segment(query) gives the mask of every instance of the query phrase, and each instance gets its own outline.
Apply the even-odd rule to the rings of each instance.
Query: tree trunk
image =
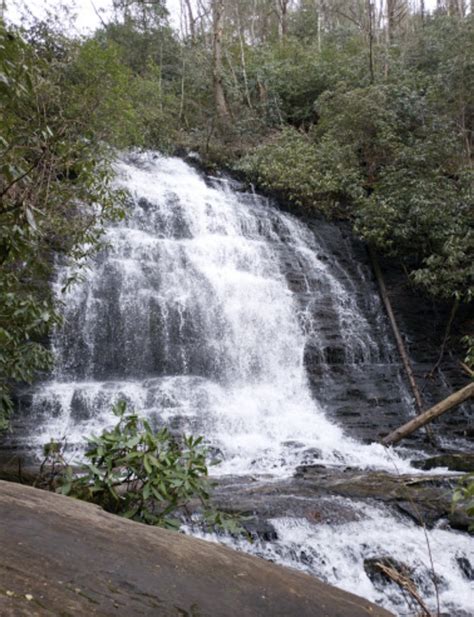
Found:
[[[465,4],[464,0],[448,0],[448,14],[451,16],[464,17],[465,13]]]
[[[374,249],[369,245],[369,253],[371,260],[373,269],[379,286],[380,292],[392,329],[397,345],[398,350],[413,393],[418,413],[422,413],[423,404],[419,390],[416,382],[408,355],[395,318],[385,285],[383,277]]]
[[[179,115],[179,121],[182,126],[184,118],[185,94],[185,76],[186,66],[185,61],[184,48],[183,47],[182,62],[181,88],[180,104]]]
[[[317,8],[317,42],[318,52],[321,53],[321,9],[319,5]]]
[[[277,0],[277,5],[279,21],[279,31],[281,39],[285,39],[287,35],[288,27],[287,19],[288,17],[288,8],[289,0]]]
[[[382,441],[383,445],[392,445],[409,435],[419,428],[425,425],[454,407],[459,405],[470,398],[474,398],[474,381],[448,397],[431,408],[394,431],[385,437]]]
[[[389,44],[393,43],[395,29],[396,23],[396,12],[397,0],[386,0],[387,22],[386,26],[387,28],[387,39]]]
[[[212,8],[213,10],[213,80],[214,98],[217,114],[220,120],[226,122],[229,118],[229,110],[226,99],[223,82],[222,47],[223,28],[224,16],[224,0],[213,0]]]
[[[374,82],[374,57],[373,53],[374,35],[374,7],[373,0],[367,0],[368,18],[368,27],[369,49],[369,63],[370,83],[373,84]]]
[[[188,18],[188,24],[191,41],[194,43],[196,39],[195,25],[195,21],[190,0],[184,0],[186,6]]]
[[[250,96],[246,66],[244,39],[242,23],[239,7],[237,3],[237,9],[238,29],[240,52],[242,73],[243,75],[244,85],[245,97],[247,104],[250,109],[252,108],[252,104]]]

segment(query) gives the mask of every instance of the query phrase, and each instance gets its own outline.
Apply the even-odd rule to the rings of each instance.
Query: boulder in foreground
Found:
[[[389,617],[390,613],[361,598],[325,584],[306,574],[281,567],[218,545],[164,530],[132,522],[107,513],[96,506],[22,485],[0,481],[0,613],[2,617],[69,616],[166,617]]]

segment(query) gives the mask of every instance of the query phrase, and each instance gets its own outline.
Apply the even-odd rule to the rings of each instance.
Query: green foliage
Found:
[[[76,130],[80,131],[84,139],[90,139],[96,143],[100,141],[119,148],[135,144],[141,139],[139,131],[140,123],[138,113],[134,105],[130,85],[133,80],[133,74],[121,61],[119,49],[112,42],[103,45],[93,39],[73,47],[70,56],[64,64],[60,85],[63,95],[63,105],[66,118],[75,123]]]
[[[145,147],[158,148],[162,151],[172,151],[176,140],[179,123],[179,99],[173,91],[167,90],[160,76],[161,70],[159,66],[150,63],[144,75],[134,76],[129,85],[134,109],[137,117],[136,130],[137,134],[136,142]]]
[[[102,139],[113,143],[110,105],[100,109],[104,98],[115,95],[119,77],[112,75],[108,84],[104,77],[112,68],[111,61],[102,60],[94,53],[99,69],[82,76],[80,85],[76,79],[80,72],[71,76],[71,66],[81,67],[82,60],[74,43],[54,45],[43,29],[36,49],[22,38],[19,32],[0,24],[0,141],[1,155],[0,214],[0,428],[6,428],[12,407],[11,388],[15,382],[31,382],[39,371],[49,370],[53,358],[46,346],[49,329],[59,324],[58,303],[53,297],[49,284],[55,260],[59,257],[79,266],[100,247],[104,221],[120,215],[122,197],[112,186],[111,150]],[[116,126],[124,126],[123,117],[115,116]]]
[[[324,92],[334,89],[341,83],[356,86],[367,81],[365,74],[365,50],[358,38],[348,38],[341,47],[339,38],[335,37],[333,41],[328,41],[323,50],[318,50],[316,42],[304,43],[296,39],[291,39],[283,44],[277,42],[261,47],[255,47],[248,50],[248,72],[253,97],[258,104],[259,112],[264,113],[270,126],[286,123],[296,126],[307,126],[319,119],[314,103]],[[263,98],[258,93],[262,87],[265,94]]]
[[[345,217],[351,220],[357,233],[380,250],[404,262],[414,282],[436,298],[447,299],[453,297],[469,303],[474,293],[474,272],[472,257],[474,247],[471,145],[472,137],[472,100],[474,64],[463,48],[471,48],[472,20],[449,25],[448,31],[459,30],[460,41],[449,39],[437,21],[420,36],[404,55],[394,59],[386,79],[374,85],[363,85],[363,79],[354,75],[325,80],[326,89],[318,95],[313,91],[313,122],[300,131],[286,127],[240,161],[236,167],[264,189],[281,195],[300,207],[335,218]],[[426,69],[426,56],[434,45],[436,49],[437,72]],[[323,54],[313,60],[321,74],[325,62]]]
[[[360,195],[360,177],[354,161],[354,154],[350,149],[335,147],[332,141],[322,139],[318,148],[314,148],[314,143],[308,135],[293,128],[285,128],[276,138],[241,160],[234,168],[244,173],[262,188],[281,195],[301,208],[311,212],[322,212],[330,217],[342,214],[347,196],[353,193],[354,198]]]
[[[461,342],[463,343],[466,349],[466,355],[464,359],[464,362],[468,368],[474,371],[474,336],[467,335],[462,338]]]
[[[453,508],[456,506],[461,507],[470,519],[469,531],[474,531],[474,474],[470,473],[463,477],[453,495]]]
[[[196,499],[204,508],[204,519],[207,524],[216,525],[232,533],[240,532],[240,528],[235,517],[210,509],[209,502],[211,486],[208,477],[207,452],[202,443],[202,437],[183,436],[179,441],[165,428],[155,432],[148,422],[133,412],[128,412],[125,401],[119,401],[113,410],[119,421],[111,430],[105,430],[101,435],[90,438],[86,456],[88,461],[75,475],[68,467],[63,467],[56,479],[60,481],[59,492],[96,503],[108,511],[141,522],[171,528],[179,528],[181,522],[174,517],[179,511],[187,506],[192,499]],[[45,453],[51,466],[58,463],[58,449],[53,443]]]
[[[100,504],[107,510],[145,523],[176,527],[176,521],[170,517],[176,510],[184,506],[194,496],[205,502],[209,497],[209,487],[207,479],[206,450],[201,446],[202,438],[184,437],[182,446],[172,437],[166,427],[155,433],[146,420],[140,418],[134,413],[127,413],[126,403],[122,400],[113,409],[119,420],[114,428],[90,439],[86,456],[89,462],[85,466],[85,474],[60,488],[63,494],[74,494],[84,499]]]

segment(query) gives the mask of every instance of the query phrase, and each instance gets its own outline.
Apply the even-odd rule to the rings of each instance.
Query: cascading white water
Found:
[[[111,405],[121,398],[156,424],[166,422],[175,430],[203,434],[224,461],[216,469],[219,474],[287,476],[309,456],[319,463],[407,471],[411,466],[395,454],[377,445],[364,445],[347,436],[311,393],[304,363],[305,348],[310,344],[322,367],[328,389],[334,381],[324,371],[335,333],[325,331],[316,315],[330,311],[345,361],[361,373],[370,365],[390,365],[391,350],[376,334],[358,305],[354,280],[337,265],[330,267],[313,233],[300,221],[275,209],[262,197],[234,191],[227,182],[206,180],[182,160],[143,153],[118,162],[118,181],[130,194],[127,220],[107,230],[108,247],[93,263],[83,282],[72,287],[63,298],[65,325],[52,339],[57,361],[53,377],[33,390],[31,415],[36,418],[35,441],[37,446],[61,437],[80,451],[86,437],[115,422]],[[395,608],[397,603],[382,595],[363,574],[362,559],[382,546],[387,554],[399,554],[401,533],[405,534],[403,562],[416,566],[417,554],[426,544],[422,530],[366,508],[360,521],[337,527],[317,527],[296,519],[276,519],[278,542],[253,548],[266,556],[297,567],[303,567],[344,587]],[[451,605],[454,593],[465,594],[466,583],[450,562],[462,553],[457,535],[437,530],[431,532],[441,556],[441,574]],[[297,273],[302,300],[293,292],[287,275],[288,265]],[[58,272],[58,290],[69,273],[65,267]],[[313,561],[308,565],[298,552],[303,548]],[[461,596],[456,605],[467,606]],[[470,559],[468,546],[462,554]]]
[[[33,409],[48,411],[36,438],[41,443],[63,435],[73,444],[112,422],[111,406],[120,397],[154,420],[164,420],[186,430],[201,433],[224,457],[218,473],[290,473],[308,451],[317,451],[322,462],[382,467],[394,470],[393,455],[378,445],[365,446],[348,437],[326,417],[323,409],[311,396],[302,359],[308,335],[320,342],[323,355],[325,339],[310,311],[301,311],[284,277],[284,260],[296,260],[304,277],[317,281],[319,290],[311,300],[329,305],[339,325],[348,362],[374,362],[382,355],[368,325],[347,288],[318,256],[314,235],[294,218],[268,206],[264,198],[232,191],[225,183],[211,185],[180,159],[144,155],[133,161],[119,163],[120,182],[131,193],[130,212],[125,223],[108,229],[108,248],[94,264],[84,282],[73,287],[65,299],[65,327],[53,338],[57,361],[54,381],[47,382],[34,394]],[[58,286],[62,286],[67,269],[59,272]],[[409,466],[397,459],[399,470]]]
[[[194,535],[208,540],[221,542],[245,552],[316,575],[329,583],[364,597],[391,610],[399,617],[412,617],[420,614],[420,606],[396,584],[381,576],[371,576],[366,564],[382,561],[402,571],[413,581],[415,591],[433,614],[437,616],[438,602],[436,597],[438,593],[440,614],[447,617],[468,617],[472,616],[473,582],[472,564],[474,559],[474,541],[463,534],[440,528],[424,531],[412,521],[394,515],[383,508],[359,503],[340,497],[332,497],[327,500],[332,502],[334,509],[346,505],[352,509],[353,521],[344,523],[313,524],[306,519],[288,518],[269,519],[278,535],[273,542],[237,540],[193,530]]]

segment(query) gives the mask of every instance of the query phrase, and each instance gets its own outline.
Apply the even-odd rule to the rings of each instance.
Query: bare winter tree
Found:
[[[276,0],[277,4],[277,12],[279,20],[279,34],[282,39],[286,37],[288,32],[288,9],[290,0]]]
[[[224,0],[212,0],[213,32],[213,85],[215,106],[218,117],[223,121],[227,121],[230,116],[223,83],[223,64],[222,59],[223,55],[222,50],[223,38],[224,20],[225,4]]]
[[[466,14],[466,0],[437,0],[437,10],[441,12],[447,13],[448,15],[453,16],[464,17]],[[471,9],[473,3],[471,0]]]
[[[387,35],[389,43],[392,43],[397,30],[404,19],[407,16],[408,8],[406,0],[386,0]]]
[[[185,19],[191,40],[194,43],[196,39],[196,19],[194,16],[191,0],[184,0],[184,4],[186,9],[185,14],[186,14]]]

